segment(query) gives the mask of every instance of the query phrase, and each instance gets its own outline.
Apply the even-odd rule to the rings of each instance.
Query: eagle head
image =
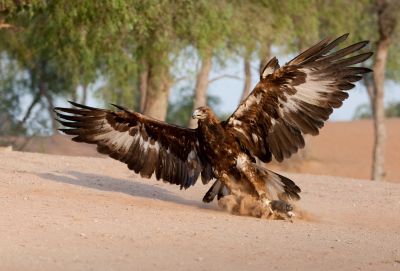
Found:
[[[203,120],[213,115],[213,114],[212,110],[208,107],[206,106],[202,106],[193,111],[192,118],[195,119]]]

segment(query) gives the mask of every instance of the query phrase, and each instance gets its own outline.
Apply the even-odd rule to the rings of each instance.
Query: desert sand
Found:
[[[313,136],[306,137],[306,148],[300,152],[300,156],[296,155],[286,163],[280,165],[281,169],[302,173],[307,173],[347,177],[363,179],[367,179],[371,177],[371,171],[373,147],[374,140],[373,135],[373,122],[370,120],[359,120],[348,122],[328,122],[321,130],[319,136],[311,137]],[[386,137],[385,160],[386,181],[396,182],[400,182],[400,118],[386,119]]]
[[[5,151],[0,154],[0,270],[400,270],[400,187],[398,183],[369,181],[335,177],[300,174],[286,174],[302,187],[302,200],[296,205],[308,214],[306,219],[293,222],[261,219],[231,215],[221,210],[215,202],[207,205],[201,202],[202,197],[209,187],[200,184],[181,192],[178,187],[153,180],[142,179],[128,170],[125,165],[109,158],[79,157]]]

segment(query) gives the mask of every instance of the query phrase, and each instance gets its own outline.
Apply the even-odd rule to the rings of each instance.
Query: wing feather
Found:
[[[260,81],[247,98],[242,102],[234,113],[224,123],[225,128],[233,133],[242,146],[253,155],[265,162],[270,162],[272,155],[279,161],[288,158],[300,148],[304,148],[304,134],[317,135],[334,109],[340,107],[348,95],[347,91],[354,87],[354,83],[360,80],[364,74],[372,71],[367,68],[352,66],[363,62],[372,56],[371,52],[357,54],[358,51],[367,45],[369,41],[364,41],[356,43],[339,50],[331,51],[347,38],[348,34],[345,34],[332,41],[328,39],[324,39],[299,55],[285,65],[279,68],[276,58],[272,59],[261,72]]]
[[[176,184],[183,188],[187,188],[195,184],[203,168],[209,170],[210,166],[205,160],[197,146],[197,131],[169,124],[147,117],[136,112],[132,112],[122,106],[114,105],[119,111],[105,110],[70,102],[75,108],[55,108],[59,123],[65,127],[59,130],[66,134],[75,136],[71,139],[78,142],[84,142],[97,145],[97,151],[127,164],[128,168],[146,178],[150,178],[155,173],[157,180],[161,179],[172,184]],[[206,176],[210,179],[214,176]]]

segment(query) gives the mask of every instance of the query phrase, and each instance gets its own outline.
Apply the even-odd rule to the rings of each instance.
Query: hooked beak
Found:
[[[199,111],[198,110],[194,110],[196,111],[193,111],[192,115],[192,119],[198,119],[200,116],[201,115]]]

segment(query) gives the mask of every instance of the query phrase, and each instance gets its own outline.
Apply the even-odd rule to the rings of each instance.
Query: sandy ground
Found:
[[[303,188],[302,197],[299,206],[310,214],[310,219],[291,222],[263,220],[249,217],[234,216],[220,210],[216,203],[208,205],[202,203],[201,199],[208,187],[200,184],[186,191],[179,191],[178,187],[151,180],[143,180],[134,175],[122,164],[107,158],[74,157],[3,151],[0,156],[0,270],[330,270],[400,270],[400,185],[395,183],[369,181],[297,174],[288,174]]]
[[[307,145],[305,151],[304,158],[299,161],[301,163],[293,163],[297,172],[358,178],[367,179],[371,177],[371,172],[373,145],[373,124],[369,119],[349,122],[330,122],[326,123],[326,127],[322,128],[319,136],[311,137],[307,137]],[[400,181],[400,119],[396,118],[386,120],[386,137],[385,160],[386,180],[394,182]]]

